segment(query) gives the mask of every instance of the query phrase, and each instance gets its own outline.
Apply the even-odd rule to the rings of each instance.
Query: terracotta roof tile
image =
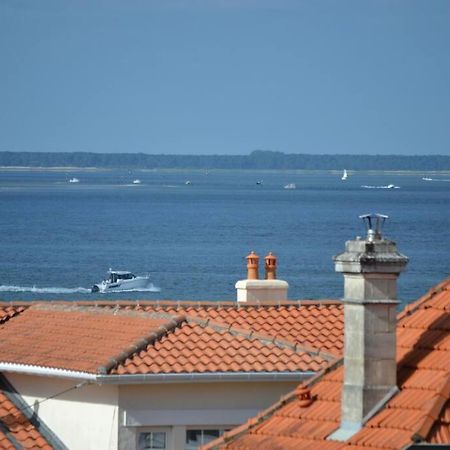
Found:
[[[0,324],[5,322],[7,321],[11,318],[19,314],[24,311],[27,308],[23,306],[16,306],[18,307],[10,306],[3,306],[5,307],[0,307]]]
[[[387,402],[384,408],[365,424],[362,429],[346,442],[327,441],[327,437],[339,427],[341,391],[343,380],[343,367],[336,362],[329,366],[322,375],[317,375],[306,384],[310,386],[313,402],[308,408],[301,407],[294,390],[279,402],[238,428],[229,432],[225,436],[206,446],[205,449],[223,448],[230,449],[270,448],[277,449],[343,449],[352,450],[401,449],[417,440],[424,440],[431,443],[450,443],[450,277],[399,314],[397,329],[398,339],[398,385],[400,392]]]
[[[371,428],[363,428],[351,441],[352,444],[361,445],[366,447],[375,446],[387,449],[402,449],[406,444],[411,443],[411,432],[397,429],[385,428],[381,431],[379,428],[375,429]]]
[[[242,371],[302,371],[311,370],[311,365],[315,365],[319,368],[324,367],[327,363],[324,359],[318,356],[312,357],[305,353],[292,350],[288,348],[281,348],[274,344],[265,344],[256,339],[248,338],[228,332],[200,326],[195,323],[185,323],[156,343],[148,346],[145,351],[152,362],[151,367],[138,355],[133,356],[123,364],[118,365],[111,373],[127,373],[128,367],[137,368],[139,373],[163,373],[177,362],[177,372],[191,372],[200,371],[218,372],[235,370]],[[177,342],[182,342],[183,346],[175,346]],[[193,341],[197,341],[197,345],[193,345]],[[201,349],[200,342],[204,344]]]
[[[450,400],[447,400],[439,416],[438,420],[435,421],[429,433],[427,441],[434,444],[441,444],[450,443]]]
[[[81,306],[91,306],[96,305],[105,309],[119,308],[125,310],[137,310],[149,312],[159,312],[172,314],[191,315],[195,317],[209,319],[234,326],[257,331],[268,324],[272,327],[270,334],[275,335],[276,330],[280,331],[282,337],[299,342],[308,342],[311,338],[301,329],[304,325],[319,335],[326,338],[330,332],[335,332],[337,328],[343,330],[343,308],[341,303],[337,301],[303,301],[292,304],[288,303],[277,306],[267,306],[237,305],[234,301],[226,304],[199,302],[196,307],[191,306],[186,302],[144,302],[139,304],[127,302],[114,303],[108,302],[75,302]],[[343,344],[341,332],[337,334],[341,336],[340,342],[328,342],[329,346],[339,352]],[[13,307],[17,308],[25,308],[27,303]]]
[[[0,361],[98,373],[100,367],[115,369],[110,373],[123,374],[180,372],[180,365],[190,371],[240,371],[244,370],[267,371],[318,371],[330,361],[340,356],[343,345],[343,309],[340,302],[328,301],[302,301],[277,305],[239,305],[234,302],[223,304],[214,303],[152,302],[74,302],[28,303],[0,306],[0,331],[7,344],[0,349]],[[151,344],[143,346],[142,337],[147,337]],[[180,323],[181,316],[186,316],[187,323]],[[39,322],[40,328],[29,325]],[[155,330],[159,336],[150,338]],[[173,326],[174,317],[179,321]],[[220,362],[213,356],[220,356]]]
[[[35,423],[31,421],[20,407],[14,403],[11,396],[12,388],[6,384],[6,380],[0,375],[0,448],[5,449],[15,449],[17,445],[25,449],[36,449],[49,450],[53,448],[56,444],[44,437],[38,429],[39,422]]]
[[[34,305],[0,327],[0,338],[2,342],[0,349],[0,361],[4,362],[49,367],[88,372],[101,372],[101,367],[110,364],[110,359],[123,359],[122,352],[135,352],[145,339],[152,340],[152,333],[164,333],[166,329],[174,326],[170,320],[151,318],[141,313],[130,314],[126,312],[100,311],[82,307],[54,305]]]

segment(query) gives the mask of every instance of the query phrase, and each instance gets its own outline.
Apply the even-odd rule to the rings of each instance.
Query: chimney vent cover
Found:
[[[375,240],[382,240],[382,229],[386,220],[389,216],[377,213],[373,214],[363,214],[358,217],[365,222],[367,230],[367,241],[372,242]]]

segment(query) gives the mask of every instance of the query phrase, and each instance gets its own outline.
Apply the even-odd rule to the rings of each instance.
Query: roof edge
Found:
[[[440,293],[450,287],[450,277],[448,277],[431,288],[422,296],[417,300],[413,302],[406,305],[401,312],[398,313],[397,318],[397,324],[398,324],[407,317],[408,317],[419,309],[425,304],[429,301],[433,299],[434,296]]]
[[[63,378],[67,378],[78,379],[88,381],[96,381],[96,374],[87,372],[76,371],[72,370],[57,368],[14,363],[4,362],[0,362],[0,372],[10,372],[42,376],[53,376]]]
[[[204,372],[182,373],[141,374],[109,375],[98,375],[95,380],[100,384],[136,384],[171,383],[185,383],[236,382],[257,381],[262,382],[266,381],[293,382],[297,383],[314,376],[317,372],[307,371],[305,372]]]
[[[428,436],[434,424],[439,417],[445,405],[449,398],[450,386],[450,378],[445,381],[440,391],[434,398],[431,399],[431,403],[430,408],[427,415],[417,424],[416,432],[412,435],[412,440],[416,442],[419,441],[427,441]]]
[[[0,372],[6,372],[19,373],[29,375],[76,379],[102,384],[136,384],[171,383],[230,382],[261,381],[285,381],[300,382],[316,376],[317,372],[310,371],[294,372],[283,371],[275,372],[204,372],[182,373],[135,374],[113,375],[89,373],[56,368],[10,363],[0,362]]]

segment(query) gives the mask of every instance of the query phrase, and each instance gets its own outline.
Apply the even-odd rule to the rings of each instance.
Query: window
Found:
[[[166,432],[143,432],[139,434],[138,445],[138,450],[155,450],[157,449],[162,450],[166,449]]]
[[[213,440],[219,437],[226,431],[229,429],[192,429],[186,431],[186,439],[185,450],[195,450]]]

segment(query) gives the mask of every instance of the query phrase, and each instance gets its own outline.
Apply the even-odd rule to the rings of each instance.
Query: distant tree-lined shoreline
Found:
[[[288,154],[280,152],[261,150],[256,150],[248,155],[180,155],[132,153],[99,153],[77,152],[66,153],[44,152],[12,152],[6,151],[0,152],[0,167],[41,167],[45,168],[60,167],[76,167],[83,168],[92,167],[108,169],[242,169],[280,170],[284,169],[299,170],[339,170],[343,168],[351,170],[406,170],[437,171],[450,170],[450,156],[440,155],[415,155],[411,156],[397,155],[338,155]]]

